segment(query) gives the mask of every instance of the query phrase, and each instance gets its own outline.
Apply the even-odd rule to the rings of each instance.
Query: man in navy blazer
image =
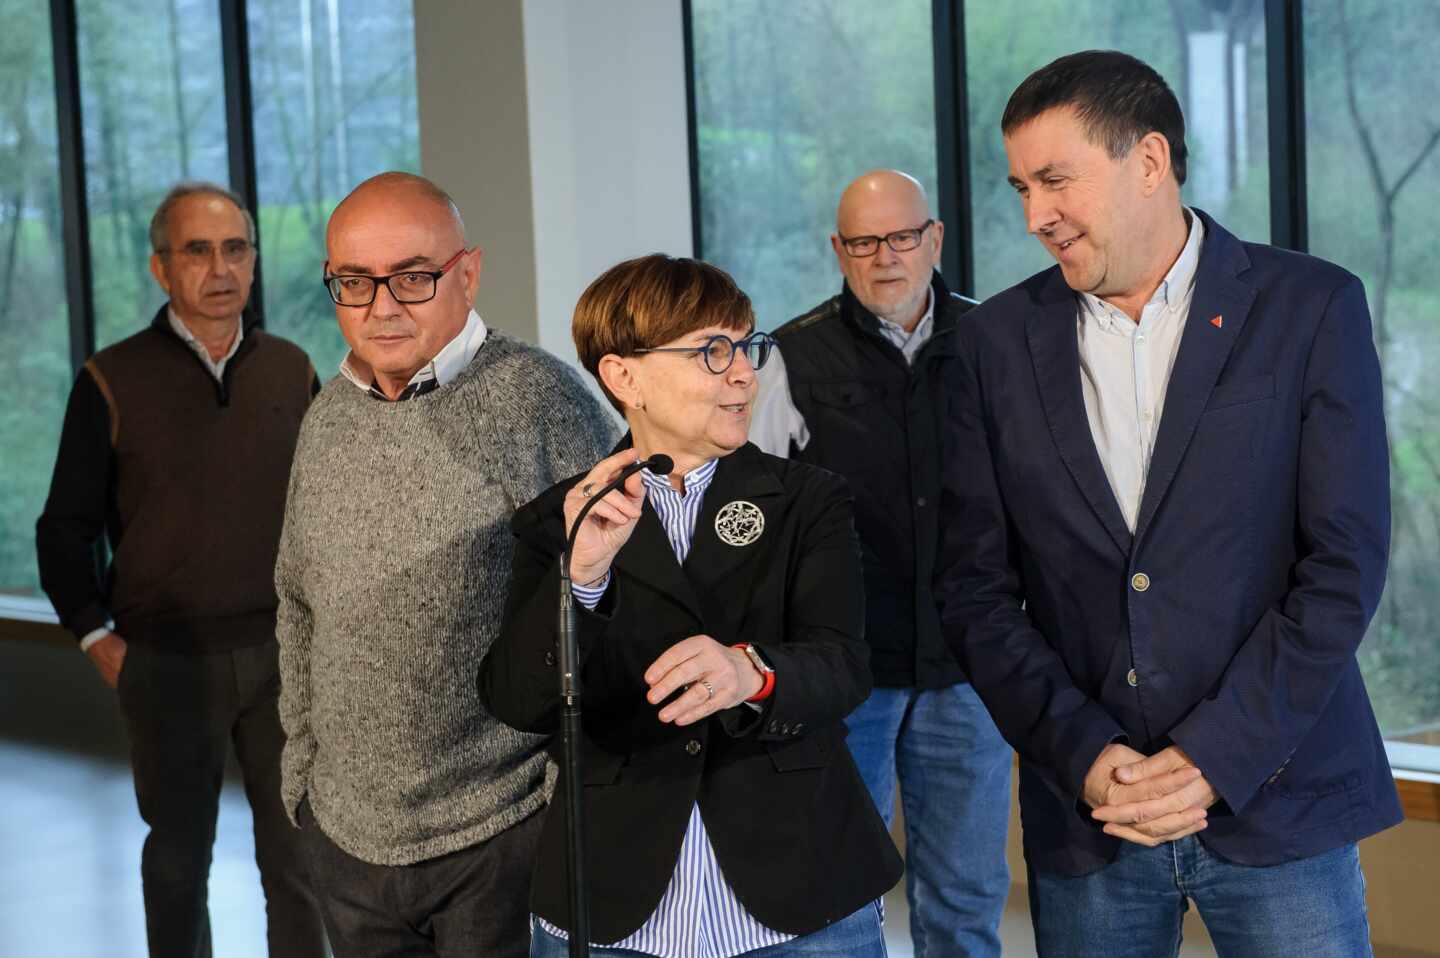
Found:
[[[1034,73],[1013,93],[1002,122],[1011,176],[1031,231],[1059,263],[967,313],[946,373],[944,544],[937,584],[946,634],[1002,732],[1022,757],[1021,806],[1034,926],[1041,955],[1175,955],[1187,898],[1195,902],[1221,955],[1369,955],[1368,930],[1356,841],[1401,820],[1397,795],[1355,655],[1383,589],[1389,537],[1388,462],[1379,370],[1362,284],[1350,273],[1315,258],[1238,240],[1209,216],[1180,202],[1186,160],[1183,116],[1172,92],[1155,70],[1124,54],[1092,51],[1062,58]]]

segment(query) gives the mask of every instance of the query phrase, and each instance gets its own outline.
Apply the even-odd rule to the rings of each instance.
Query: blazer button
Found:
[[[554,651],[546,651],[544,658],[544,661],[547,666],[555,666],[557,663],[557,658]]]
[[[1147,574],[1141,572],[1133,575],[1131,579],[1131,584],[1134,590],[1138,592],[1146,592],[1150,586],[1151,580]]]
[[[702,749],[701,743],[697,740],[692,739],[686,743],[685,748],[686,752],[692,756],[698,755]]]
[[[1138,687],[1138,677],[1135,669],[1131,668],[1127,673],[1126,678],[1128,684],[1132,687]]]
[[[798,722],[794,725],[793,730],[795,734],[799,734],[803,729],[803,723],[798,723]]]
[[[772,720],[769,724],[768,728],[769,734],[779,734],[780,730],[780,727],[778,722]]]

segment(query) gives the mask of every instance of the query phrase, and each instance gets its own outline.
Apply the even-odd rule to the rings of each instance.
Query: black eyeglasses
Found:
[[[408,304],[423,303],[434,298],[438,280],[455,266],[467,251],[464,247],[436,271],[412,270],[381,276],[354,274],[329,274],[327,262],[324,283],[333,301],[338,305],[350,307],[364,307],[374,302],[378,286],[383,283],[397,303]]]
[[[699,345],[686,347],[658,347],[635,349],[635,353],[668,352],[702,354],[708,371],[718,375],[727,372],[733,363],[737,353],[743,351],[753,368],[760,369],[767,361],[776,343],[775,339],[767,333],[756,332],[740,340],[734,340],[724,335],[713,335]]]
[[[906,252],[917,248],[920,244],[923,232],[935,223],[933,219],[928,219],[919,227],[899,230],[880,236],[870,235],[851,237],[840,236],[841,243],[848,254],[853,257],[869,257],[877,252],[882,241],[894,252]]]

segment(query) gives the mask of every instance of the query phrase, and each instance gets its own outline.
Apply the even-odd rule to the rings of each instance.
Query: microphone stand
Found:
[[[569,958],[589,958],[588,888],[584,850],[584,815],[582,769],[580,746],[582,731],[582,696],[578,642],[578,612],[571,589],[570,562],[576,536],[591,508],[606,495],[618,488],[632,475],[643,469],[667,475],[673,470],[673,460],[661,453],[626,467],[617,478],[591,495],[581,508],[568,532],[565,549],[561,556],[557,629],[558,639],[559,689],[562,704],[561,713],[562,765],[565,772],[566,841],[570,921],[568,945]]]

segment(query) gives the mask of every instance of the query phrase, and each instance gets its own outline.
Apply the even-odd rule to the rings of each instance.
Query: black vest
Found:
[[[790,450],[793,457],[839,473],[849,481],[855,500],[856,525],[862,547],[866,588],[866,634],[876,686],[940,688],[965,680],[959,665],[943,640],[932,582],[939,542],[938,517],[941,459],[939,360],[953,349],[958,317],[976,303],[950,293],[937,272],[932,280],[935,302],[933,334],[910,364],[880,330],[880,321],[859,303],[846,285],[842,293],[774,331],[781,346],[792,397],[811,434],[805,450]]]

